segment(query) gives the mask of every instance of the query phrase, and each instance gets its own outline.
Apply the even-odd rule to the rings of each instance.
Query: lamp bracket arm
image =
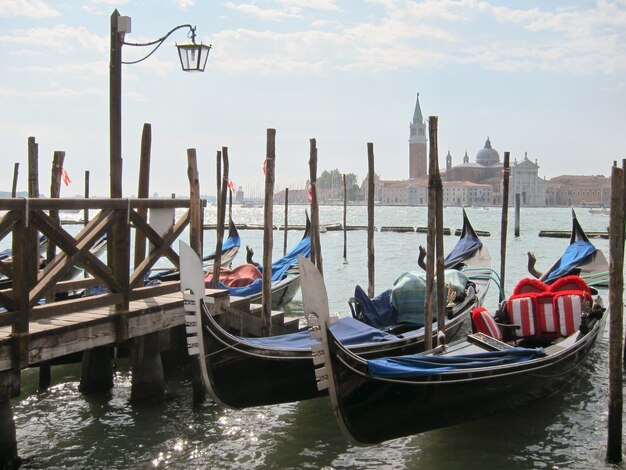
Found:
[[[153,41],[142,43],[133,43],[127,42],[122,39],[121,44],[131,46],[138,47],[142,47],[155,46],[149,53],[142,58],[137,60],[131,61],[122,61],[123,64],[135,64],[141,62],[145,60],[149,57],[164,43],[166,39],[176,31],[183,28],[188,28],[189,30],[188,37],[190,37],[193,44],[195,44],[195,40],[196,32],[195,34],[196,27],[194,27],[189,24],[185,24],[177,26],[171,30],[163,36]]]

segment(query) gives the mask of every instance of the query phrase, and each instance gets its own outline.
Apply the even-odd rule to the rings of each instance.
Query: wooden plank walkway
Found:
[[[28,362],[29,366],[96,347],[114,344],[119,342],[117,330],[122,317],[126,317],[128,321],[128,339],[164,330],[184,324],[183,296],[179,291],[174,293],[138,300],[131,301],[127,311],[116,312],[113,306],[100,307],[80,312],[54,316],[29,323],[28,344]],[[13,344],[10,327],[1,327],[0,332],[0,371],[11,370],[11,351]],[[227,296],[227,291],[207,289],[206,295],[218,297]]]

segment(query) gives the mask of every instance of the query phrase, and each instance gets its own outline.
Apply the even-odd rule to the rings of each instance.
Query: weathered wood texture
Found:
[[[367,210],[368,214],[367,245],[368,267],[368,295],[370,298],[374,297],[375,287],[375,258],[374,235],[374,212],[375,190],[375,177],[374,154],[374,149],[372,141],[367,143],[368,163],[368,183]]]
[[[271,278],[272,274],[271,270],[273,243],[273,198],[275,179],[275,157],[276,159],[275,144],[276,130],[269,128],[266,132],[265,183],[264,210],[263,264],[266,269],[263,270],[262,285],[262,323],[264,332],[268,335],[271,335],[272,328],[271,315]]]

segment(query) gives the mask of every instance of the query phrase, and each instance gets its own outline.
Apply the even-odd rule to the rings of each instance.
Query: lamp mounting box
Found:
[[[118,32],[121,33],[131,33],[131,17],[127,16],[120,16],[118,19]]]

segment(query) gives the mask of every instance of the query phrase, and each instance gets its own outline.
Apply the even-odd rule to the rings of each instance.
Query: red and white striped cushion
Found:
[[[511,322],[520,326],[514,330],[518,338],[519,337],[535,336],[534,307],[532,297],[512,297],[508,303],[508,311],[510,315]]]
[[[583,308],[583,304],[584,300],[582,295],[575,293],[564,293],[554,297],[554,308],[557,310],[559,318],[559,333],[563,336],[569,336],[579,329]]]
[[[537,314],[537,336],[541,336],[543,334],[547,334],[547,336],[555,336],[558,332],[558,328],[559,320],[558,313],[553,303],[553,298],[552,294],[544,294],[536,297]]]
[[[494,319],[484,307],[473,308],[471,315],[472,321],[475,327],[478,332],[483,333],[494,338],[498,340],[502,340],[502,334],[499,328]]]

